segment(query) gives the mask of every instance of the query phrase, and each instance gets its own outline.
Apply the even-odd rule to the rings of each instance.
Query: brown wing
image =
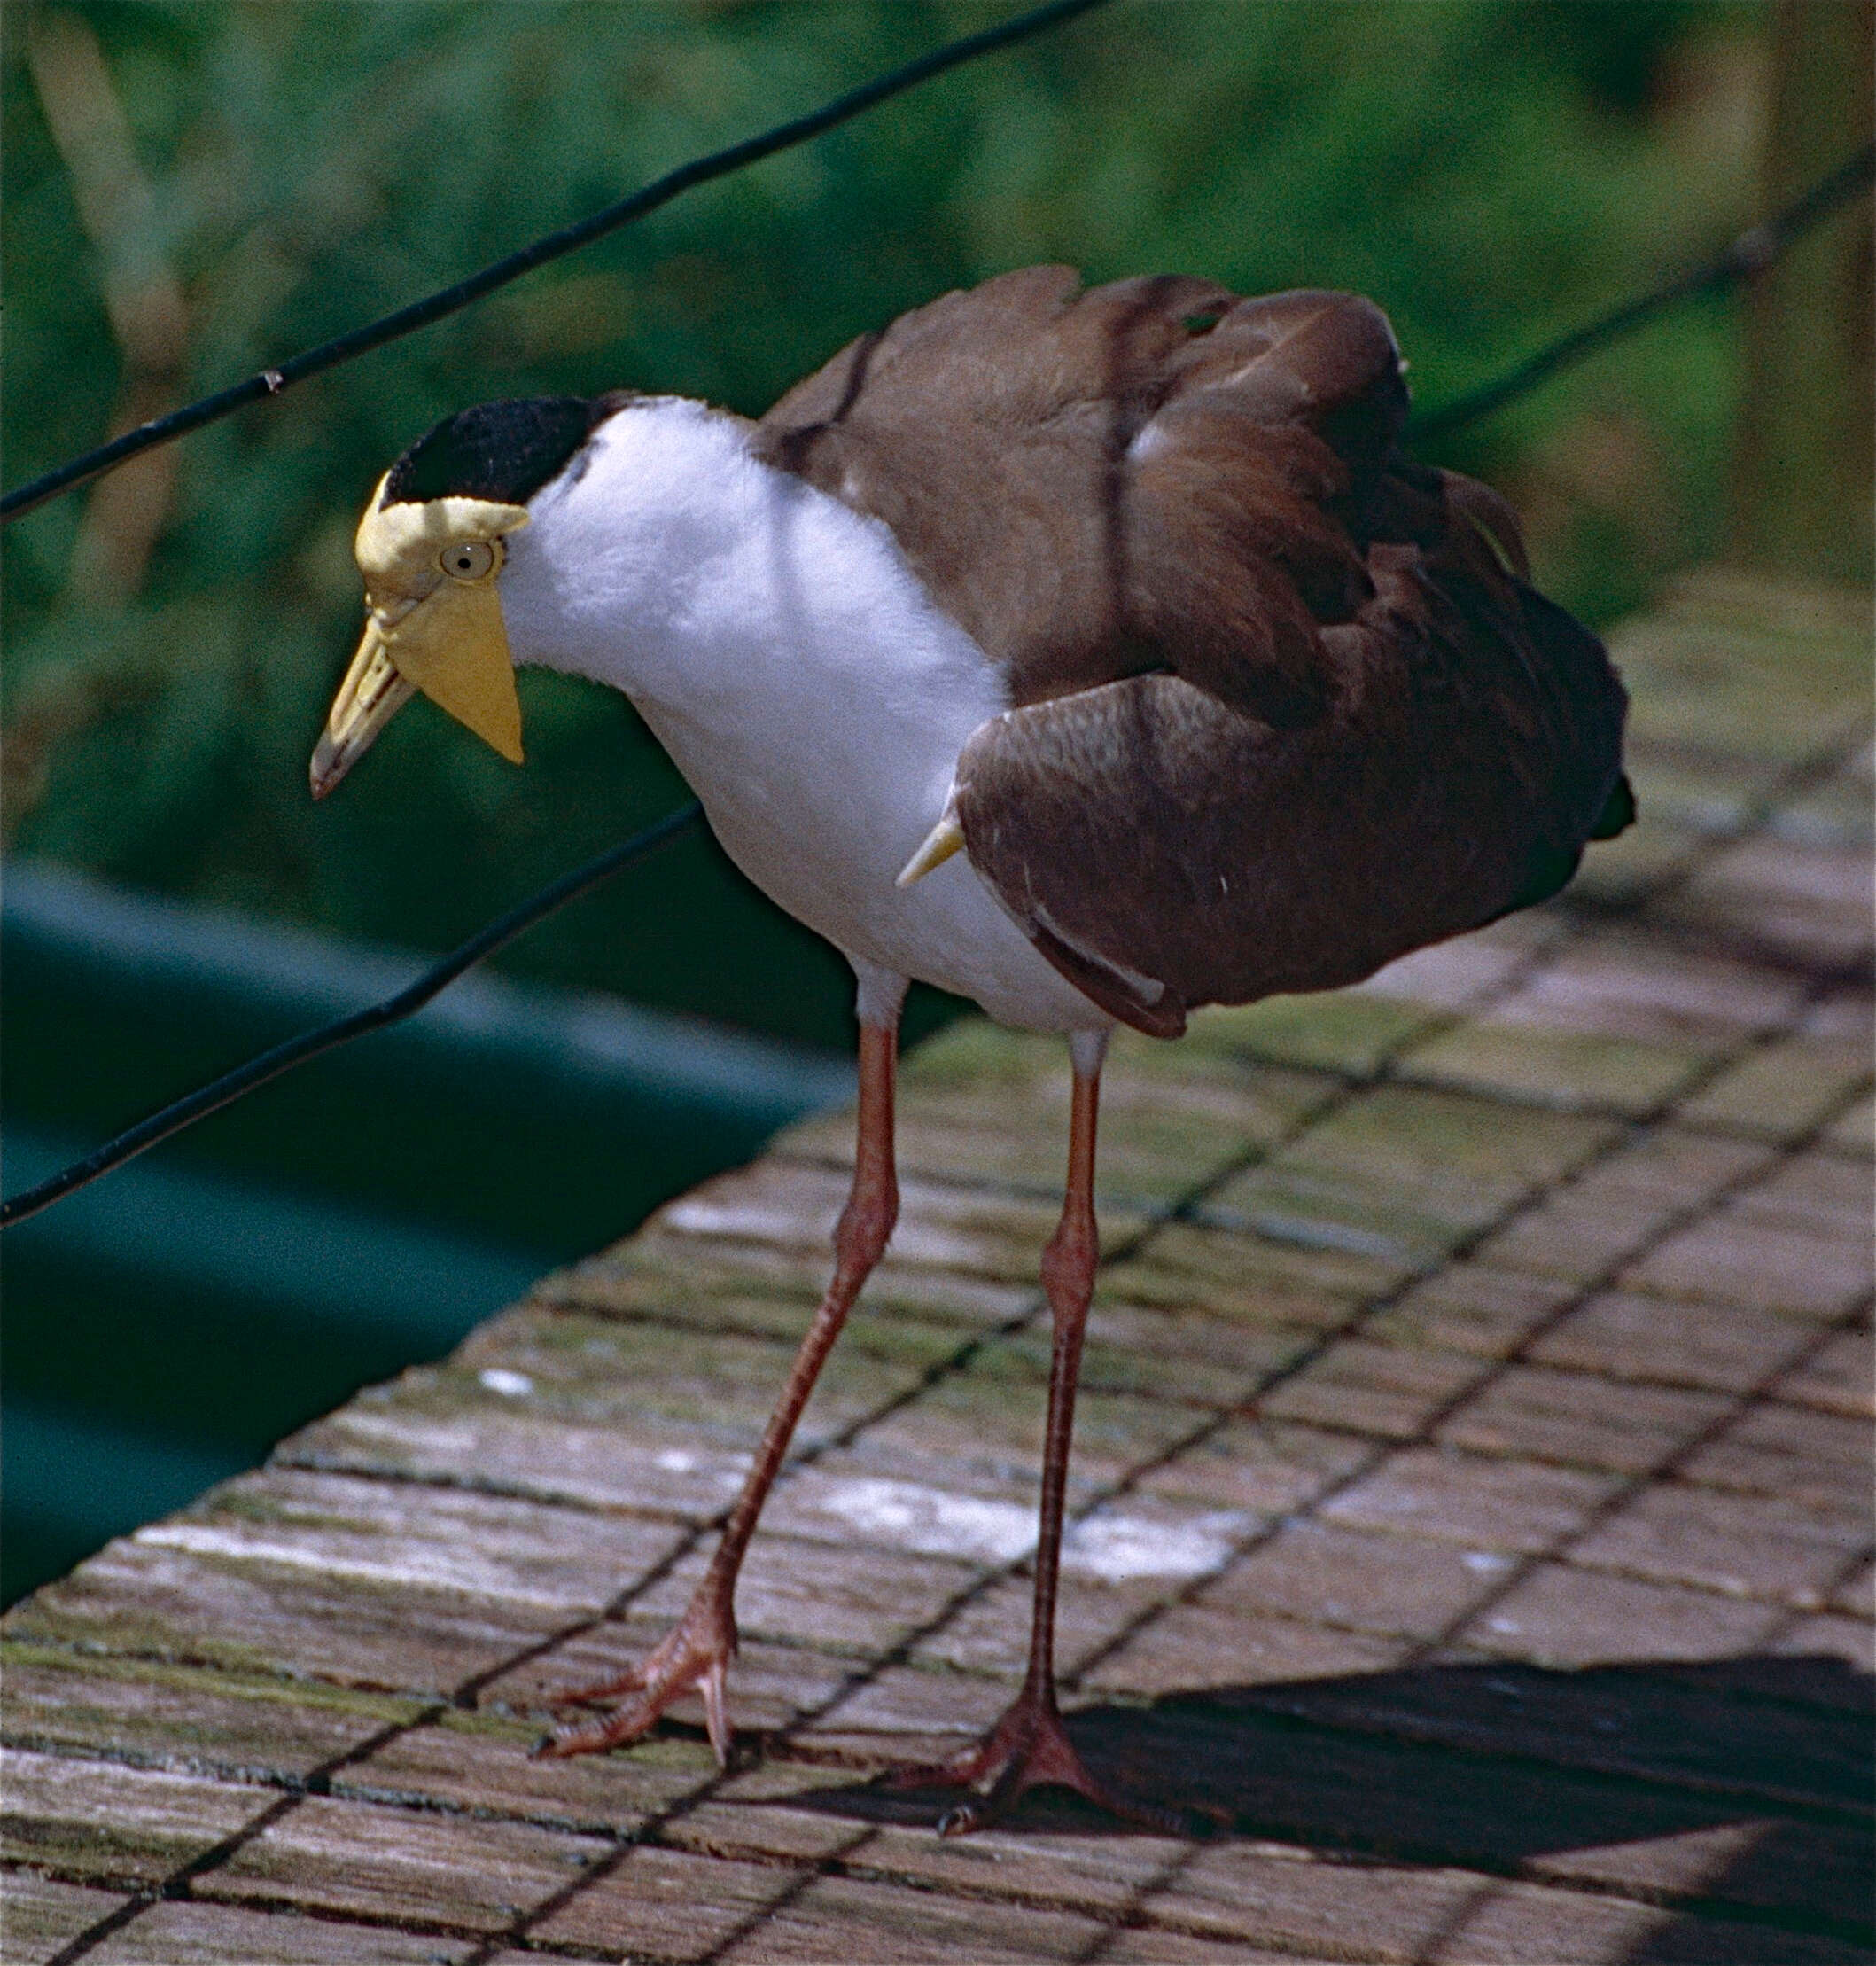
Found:
[[[777,403],[756,428],[757,453],[889,525],[934,597],[1004,669],[1013,702],[1029,703],[1164,667],[1277,722],[1318,715],[1328,694],[1314,621],[1347,619],[1367,592],[1361,560],[1336,502],[1359,503],[1405,404],[1392,336],[1379,309],[1350,296],[1310,292],[1244,301],[1210,281],[1172,276],[1121,282],[1083,293],[1072,269],[1047,267],[1016,272],[932,302],[852,345]]]
[[[759,454],[888,523],[936,598],[1003,667],[1014,709],[977,732],[959,761],[959,811],[971,862],[1055,966],[1117,1016],[1151,1032],[1177,1033],[1190,1006],[1352,982],[1407,949],[1476,924],[1562,884],[1618,785],[1623,695],[1599,642],[1530,589],[1515,519],[1483,485],[1413,466],[1394,448],[1407,402],[1392,333],[1379,309],[1355,297],[1308,291],[1245,301],[1209,282],[1168,276],[1082,291],[1070,269],[1041,267],[943,298],[853,345],[775,406],[756,433]]]
[[[959,761],[958,811],[971,862],[1055,967],[1115,1016],[1156,1035],[1177,1035],[1192,1007],[1355,983],[1396,956],[1544,897],[1567,880],[1592,828],[1618,797],[1622,695],[1596,639],[1519,582],[1493,591],[1460,573],[1435,580],[1413,548],[1371,550],[1377,595],[1353,623],[1324,631],[1354,688],[1309,728],[1274,729],[1172,675],[1138,676],[1004,714],[979,729]]]

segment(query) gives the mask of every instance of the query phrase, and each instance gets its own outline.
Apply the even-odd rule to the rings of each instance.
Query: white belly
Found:
[[[895,877],[942,814],[958,752],[982,716],[974,717],[961,734],[879,715],[881,705],[829,702],[808,767],[772,749],[727,744],[722,732],[697,729],[663,706],[642,703],[643,714],[701,798],[712,828],[736,865],[779,905],[850,955],[974,1000],[998,1021],[1020,1028],[1055,1032],[1105,1027],[1113,1021],[1040,956],[961,854],[907,889],[898,888]]]

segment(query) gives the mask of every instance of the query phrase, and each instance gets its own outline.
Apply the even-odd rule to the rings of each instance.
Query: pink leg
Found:
[[[803,1342],[710,1567],[681,1619],[637,1668],[617,1679],[559,1693],[553,1704],[572,1704],[634,1693],[601,1724],[557,1735],[537,1751],[550,1758],[601,1751],[639,1738],[675,1700],[693,1689],[702,1693],[709,1736],[720,1761],[727,1761],[730,1736],[725,1705],[725,1675],[738,1642],[732,1603],[737,1574],[768,1492],[786,1454],[795,1426],[852,1304],[883,1252],[897,1220],[898,1198],[893,1151],[893,1104],[897,1034],[896,1010],[891,1022],[860,1024],[860,1094],[856,1163],[852,1190],[835,1232],[837,1271]]]
[[[1031,1788],[1042,1784],[1063,1785],[1110,1811],[1164,1827],[1159,1813],[1120,1802],[1091,1775],[1063,1727],[1055,1694],[1053,1646],[1067,1471],[1080,1358],[1099,1253],[1093,1195],[1100,1058],[1093,1046],[1076,1058],[1068,1174],[1063,1216],[1043,1259],[1042,1279],[1053,1315],[1053,1349],[1034,1580],[1032,1627],[1026,1678],[1017,1698],[981,1743],[946,1763],[902,1771],[894,1780],[901,1786],[991,1784],[984,1795],[948,1812],[938,1822],[941,1835],[961,1834],[999,1819]]]

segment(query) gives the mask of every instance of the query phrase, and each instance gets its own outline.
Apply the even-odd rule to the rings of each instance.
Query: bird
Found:
[[[1246,298],[1200,275],[1149,275],[1088,287],[1070,267],[1020,269],[943,295],[853,340],[754,420],[687,398],[622,391],[477,404],[430,429],[378,480],[356,534],[367,624],[310,762],[314,795],[329,794],[403,703],[421,692],[512,761],[523,758],[517,665],[573,672],[624,691],[693,788],[722,847],[755,885],[843,951],[854,971],[860,1083],[852,1186],[834,1234],[835,1266],[705,1575],[673,1629],[631,1672],[553,1704],[617,1702],[602,1718],[549,1736],[542,1752],[572,1755],[634,1742],[693,1691],[726,1765],[736,1575],[817,1375],[897,1221],[892,1109],[900,1009],[911,979],[957,993],[1006,1026],[1066,1039],[1072,1089],[1063,1213],[1040,1264],[1053,1333],[1027,1671],[1016,1699],[980,1742],[904,1779],[961,1791],[938,1827],[957,1833],[998,1821],[1039,1783],[1156,1821],[1089,1770],[1062,1718],[1053,1636],[1076,1381],[1100,1248],[1093,1197],[1100,1072],[1116,1027],[1174,1039],[1197,1007],[1353,985],[1399,956],[1545,899],[1634,814],[1621,758],[1626,695],[1599,638],[1536,589],[1514,511],[1483,482],[1415,462],[1402,447],[1408,394],[1392,325],[1373,300],[1320,289]]]

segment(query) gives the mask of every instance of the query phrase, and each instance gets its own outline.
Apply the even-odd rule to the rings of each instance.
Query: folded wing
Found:
[[[935,597],[1002,668],[1012,709],[976,733],[958,765],[958,810],[971,862],[1050,961],[1117,1017],[1160,1034],[1179,1031],[1192,1006],[1354,982],[1397,955],[1553,893],[1573,870],[1585,839],[1625,817],[1619,759],[1624,697],[1598,640],[1530,588],[1515,519],[1484,486],[1412,464],[1396,444],[1407,402],[1393,336],[1381,311],[1356,297],[1311,291],[1245,300],[1209,282],[1170,277],[1082,291],[1070,269],[1041,267],[948,296],[853,345],[781,402],[757,429],[759,452],[889,525]]]

